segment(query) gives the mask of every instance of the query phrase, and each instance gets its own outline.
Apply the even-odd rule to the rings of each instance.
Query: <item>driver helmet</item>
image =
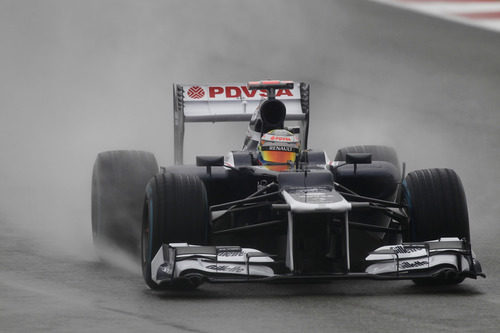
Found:
[[[283,129],[276,129],[262,135],[262,136],[258,145],[258,158],[259,164],[263,165],[272,170],[279,171],[285,170],[289,168],[294,164],[299,153],[300,143],[296,136],[292,133]]]

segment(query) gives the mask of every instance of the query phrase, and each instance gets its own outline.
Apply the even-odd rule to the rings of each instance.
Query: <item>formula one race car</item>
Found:
[[[114,151],[99,153],[94,166],[92,184],[92,225],[94,241],[98,249],[111,244],[140,255],[145,282],[152,289],[171,287],[195,287],[204,282],[233,282],[297,280],[328,280],[342,278],[409,279],[418,284],[457,284],[468,278],[485,277],[471,248],[467,205],[461,182],[456,173],[449,169],[430,169],[414,171],[405,176],[404,164],[400,166],[395,150],[389,147],[371,145],[346,147],[339,150],[332,161],[325,152],[308,149],[309,84],[286,81],[259,81],[241,85],[174,85],[175,166],[159,169],[152,153],[137,151]],[[228,152],[226,156],[197,156],[195,166],[183,165],[184,122],[213,122],[217,121],[250,121],[242,150]]]

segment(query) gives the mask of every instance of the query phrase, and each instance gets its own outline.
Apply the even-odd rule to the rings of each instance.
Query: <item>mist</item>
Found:
[[[498,47],[485,50],[480,62],[473,62],[476,47],[452,40],[446,45],[437,44],[432,36],[418,43],[400,39],[390,22],[381,23],[365,15],[363,20],[377,32],[369,38],[358,30],[352,14],[359,6],[347,1],[335,5],[335,20],[331,20],[333,7],[329,2],[319,1],[313,7],[301,1],[276,1],[254,2],[232,1],[4,1],[0,2],[0,84],[0,223],[32,240],[31,244],[50,254],[77,256],[85,260],[96,260],[91,240],[90,207],[90,185],[92,166],[97,154],[104,150],[129,149],[152,151],[163,166],[173,164],[172,84],[243,82],[268,78],[310,82],[311,88],[310,148],[324,149],[333,158],[338,148],[358,144],[383,144],[395,147],[409,170],[432,167],[452,167],[461,176],[468,197],[473,238],[489,242],[499,236],[498,228],[488,233],[500,211],[498,205],[491,207],[491,200],[498,197],[500,122],[498,85],[488,83],[498,79]],[[241,148],[246,124],[187,124],[185,163],[193,163],[195,154],[222,154],[227,150]],[[445,48],[453,49],[453,62],[438,56]],[[498,45],[498,37],[490,37]]]

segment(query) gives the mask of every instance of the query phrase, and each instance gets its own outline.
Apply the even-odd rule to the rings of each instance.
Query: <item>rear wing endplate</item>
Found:
[[[238,84],[205,85],[185,84],[173,84],[174,108],[174,158],[175,164],[183,164],[184,131],[186,122],[221,122],[250,121],[259,104],[268,97],[265,89],[260,90],[250,89],[247,84],[236,83]],[[285,120],[292,120],[301,121],[302,148],[307,149],[307,141],[309,114],[309,84],[301,82],[293,82],[293,89],[276,89],[275,94],[277,99],[284,103],[287,111]]]

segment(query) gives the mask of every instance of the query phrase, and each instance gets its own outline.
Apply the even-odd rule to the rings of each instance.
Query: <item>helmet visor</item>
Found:
[[[292,151],[265,150],[261,150],[262,161],[265,163],[282,163],[295,162],[296,156],[296,152]]]

